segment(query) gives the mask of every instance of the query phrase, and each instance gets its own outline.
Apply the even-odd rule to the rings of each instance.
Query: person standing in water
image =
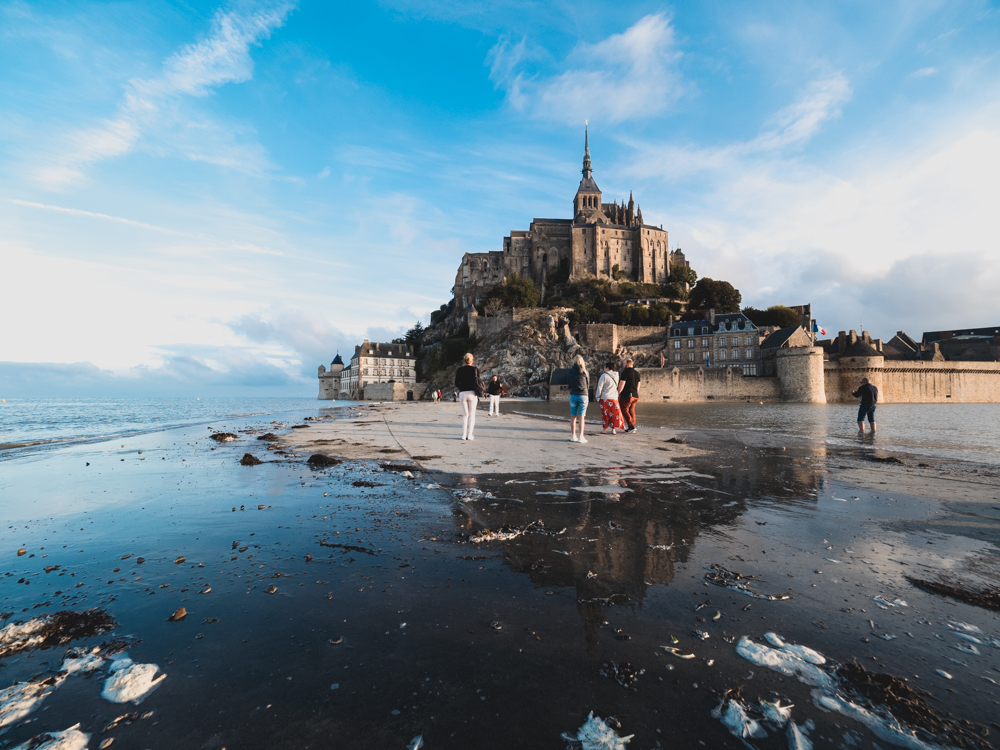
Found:
[[[851,394],[859,398],[860,402],[857,420],[859,430],[862,434],[865,432],[864,423],[864,419],[867,417],[870,424],[871,433],[876,433],[875,411],[878,398],[878,388],[871,384],[867,378],[862,378],[860,387]]]
[[[571,422],[571,442],[588,443],[584,436],[585,414],[589,399],[589,376],[584,359],[581,355],[577,355],[569,375],[569,395]],[[579,427],[579,436],[576,434]]]
[[[604,370],[597,383],[595,394],[600,406],[602,418],[602,433],[606,433],[610,426],[612,434],[616,434],[616,430],[625,428],[618,402],[619,390],[619,377],[616,371],[614,362],[609,362],[604,365]]]
[[[461,404],[463,415],[463,423],[462,440],[475,440],[473,436],[476,412],[481,386],[481,382],[478,368],[473,366],[473,356],[470,352],[464,355],[464,364],[457,369],[455,380],[455,385],[458,395],[457,399]]]
[[[487,385],[487,392],[489,396],[489,416],[499,416],[499,405],[503,387],[497,375],[494,374]]]

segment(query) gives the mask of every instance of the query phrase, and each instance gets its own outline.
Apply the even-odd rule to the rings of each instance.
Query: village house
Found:
[[[669,330],[667,363],[676,367],[739,367],[745,376],[756,376],[761,374],[760,334],[756,326],[742,313],[716,314],[713,308],[707,319],[691,321],[679,321],[672,323]]]
[[[344,367],[339,353],[334,360],[328,373],[323,365],[319,367],[320,399],[363,399],[365,387],[373,384],[396,383],[407,385],[416,383],[416,357],[407,344],[369,342],[366,338],[361,345],[357,346],[348,366]]]

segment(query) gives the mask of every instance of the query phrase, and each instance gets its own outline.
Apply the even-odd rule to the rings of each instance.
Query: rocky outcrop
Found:
[[[531,318],[515,324],[489,337],[480,340],[474,352],[476,366],[480,369],[484,382],[497,374],[512,395],[546,398],[548,394],[548,385],[553,369],[569,367],[578,353],[583,356],[595,382],[605,363],[611,358],[618,362],[629,356],[634,357],[637,366],[659,366],[662,344],[654,347],[633,349],[619,348],[618,352],[592,350],[580,345],[567,320],[569,308],[540,309]],[[447,394],[453,390],[456,365],[429,374],[430,390],[440,388]]]

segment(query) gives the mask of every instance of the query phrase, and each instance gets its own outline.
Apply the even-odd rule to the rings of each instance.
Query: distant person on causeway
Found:
[[[499,405],[503,387],[497,375],[493,375],[487,386],[487,392],[489,396],[489,416],[499,416]]]
[[[625,368],[620,372],[619,393],[619,399],[627,428],[625,434],[635,433],[636,429],[635,405],[638,400],[641,377],[634,368],[632,359],[627,359]]]
[[[455,387],[458,393],[458,400],[461,404],[463,415],[463,423],[462,440],[474,440],[473,435],[478,398],[482,393],[482,385],[478,369],[473,366],[473,356],[470,352],[464,355],[464,364],[457,369],[455,381]]]
[[[860,387],[851,394],[860,399],[860,404],[857,418],[859,431],[865,433],[864,420],[867,416],[872,433],[876,432],[875,412],[878,399],[878,388],[871,384],[867,378],[862,378]]]
[[[589,399],[589,376],[584,359],[581,355],[577,355],[569,375],[569,395],[571,422],[571,442],[588,443],[584,435],[585,415]],[[576,432],[579,428],[579,436]]]
[[[614,435],[617,429],[625,429],[619,405],[619,376],[615,369],[615,362],[609,362],[604,365],[604,370],[597,383],[595,394],[601,410],[602,420],[602,433],[606,434],[609,427]]]

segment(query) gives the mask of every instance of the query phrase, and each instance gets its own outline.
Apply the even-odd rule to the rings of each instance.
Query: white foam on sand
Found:
[[[804,728],[799,727],[794,721],[790,721],[786,735],[788,740],[789,750],[813,750],[813,744],[810,739],[806,736]]]
[[[121,703],[132,702],[137,705],[161,684],[166,675],[162,673],[157,677],[159,667],[155,664],[136,664],[124,654],[114,660],[110,668],[111,676],[106,679],[101,696],[112,703]]]
[[[60,732],[49,732],[38,735],[12,749],[13,750],[86,750],[90,737],[91,736],[79,730],[78,724]]]
[[[776,634],[768,633],[765,637],[778,648],[771,648],[754,642],[748,637],[742,637],[735,648],[739,655],[753,663],[796,678],[802,682],[817,688],[812,693],[813,703],[823,710],[834,711],[863,724],[879,738],[909,750],[941,750],[941,746],[920,740],[914,733],[899,723],[886,708],[876,712],[854,703],[840,690],[836,679],[817,665],[826,663],[825,657],[811,649],[786,643]],[[794,731],[790,726],[788,736],[790,748],[811,748],[811,744],[799,729],[793,740]]]
[[[65,675],[56,674],[43,679],[24,682],[18,682],[0,692],[0,730],[20,720],[35,710],[42,701],[65,679]]]
[[[52,620],[50,616],[45,616],[32,619],[23,623],[11,623],[0,630],[0,652],[13,648],[20,650],[29,649],[41,644],[43,638],[38,632]]]
[[[909,750],[941,750],[941,746],[924,742],[905,729],[891,716],[878,715],[852,702],[839,692],[814,690],[812,694],[815,705],[822,709],[838,712],[863,724],[881,739]]]
[[[779,727],[784,726],[791,718],[791,709],[795,706],[791,705],[782,706],[779,700],[774,703],[766,701],[761,701],[760,706],[765,718]]]
[[[773,632],[765,633],[765,639],[774,646],[794,655],[807,662],[817,665],[821,665],[825,664],[826,660],[824,656],[815,650],[803,646],[786,643],[780,636]]]
[[[805,660],[793,650],[789,650],[788,646],[776,649],[756,643],[744,635],[739,641],[736,648],[737,653],[744,658],[758,665],[763,666],[783,674],[796,677],[802,682],[816,687],[833,688],[833,679],[828,674],[813,663]]]
[[[621,737],[599,717],[595,717],[591,711],[588,719],[578,730],[575,737],[564,732],[561,737],[570,742],[580,743],[582,750],[625,750],[625,746],[632,739],[633,735]]]
[[[720,703],[712,712],[712,716],[721,720],[734,736],[741,739],[766,737],[767,733],[756,720],[749,717],[743,704],[736,700],[730,699]]]
[[[95,647],[90,651],[80,648],[69,649],[66,653],[62,664],[60,670],[72,675],[81,673],[86,674],[98,669],[103,666],[104,660],[100,653],[100,647]]]

